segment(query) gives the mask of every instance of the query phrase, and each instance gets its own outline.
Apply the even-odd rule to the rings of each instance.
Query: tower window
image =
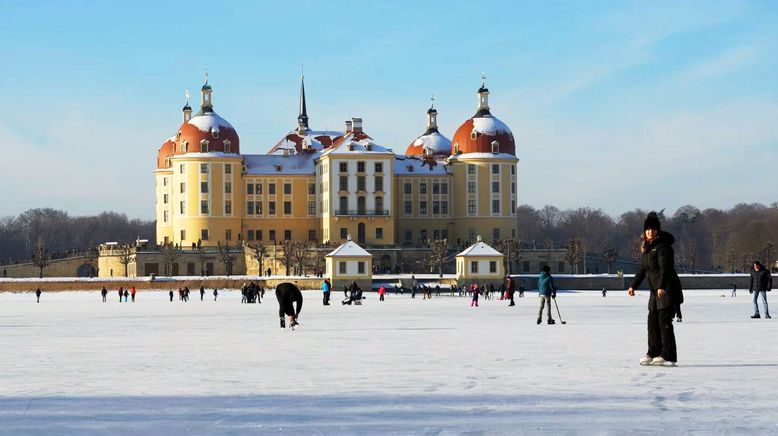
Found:
[[[227,153],[231,153],[231,143],[229,140],[225,140],[223,141],[224,147],[224,152]]]
[[[499,142],[497,141],[492,141],[491,145],[492,149],[492,153],[499,153]]]
[[[213,129],[211,131],[213,140],[214,139],[218,139],[219,137],[219,130]]]
[[[478,135],[478,134],[476,131],[472,131],[471,134],[471,138],[472,140],[476,140]]]
[[[207,140],[202,140],[201,143],[201,152],[205,153],[209,152],[209,141]]]

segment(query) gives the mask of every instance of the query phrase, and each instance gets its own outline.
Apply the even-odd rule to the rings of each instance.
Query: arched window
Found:
[[[224,152],[227,153],[231,153],[231,142],[229,139],[225,139],[223,142],[224,146]]]
[[[358,211],[357,211],[359,215],[365,215],[366,213],[366,198],[361,196],[357,198],[357,207]]]
[[[499,153],[499,142],[497,141],[492,141],[491,144],[492,149],[492,153]]]
[[[199,150],[203,153],[207,153],[210,151],[209,148],[209,141],[207,140],[202,140],[201,143],[201,150]]]
[[[348,200],[346,196],[341,196],[339,200],[339,206],[340,214],[343,215],[347,215],[348,205]]]

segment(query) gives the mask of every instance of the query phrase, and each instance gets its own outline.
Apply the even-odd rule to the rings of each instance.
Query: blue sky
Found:
[[[339,129],[350,116],[363,116],[366,131],[382,144],[401,152],[423,131],[430,94],[434,94],[442,133],[451,138],[458,125],[475,112],[475,95],[482,71],[487,73],[492,112],[511,127],[518,144],[520,203],[540,207],[549,203],[561,208],[596,207],[614,215],[639,207],[673,210],[685,204],[726,209],[740,202],[772,203],[778,199],[775,171],[778,153],[778,2],[455,2],[183,2],[23,2],[0,0],[5,23],[0,29],[1,161],[0,216],[14,215],[32,207],[55,207],[79,215],[111,210],[146,219],[154,218],[154,165],[157,148],[178,129],[184,90],[191,90],[197,105],[205,67],[209,71],[215,110],[238,129],[243,154],[263,153],[296,124],[300,67],[304,63],[311,127]]]

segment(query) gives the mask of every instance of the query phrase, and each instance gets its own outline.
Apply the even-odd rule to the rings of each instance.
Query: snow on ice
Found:
[[[320,291],[307,291],[297,332],[279,330],[275,297],[269,292],[261,305],[240,304],[239,292],[222,290],[216,303],[209,288],[202,303],[195,289],[190,302],[169,301],[166,291],[140,291],[136,303],[118,303],[115,288],[103,304],[98,292],[44,293],[38,305],[32,293],[0,293],[0,363],[0,433],[15,434],[372,434],[686,434],[690,433],[777,434],[775,399],[778,383],[773,375],[778,367],[774,320],[749,320],[753,305],[746,291],[731,299],[729,291],[686,291],[683,323],[675,324],[679,353],[678,368],[639,367],[637,363],[646,350],[646,291],[632,298],[614,290],[604,299],[599,292],[560,292],[557,299],[565,325],[535,325],[537,299],[531,291],[512,308],[503,300],[482,300],[481,308],[469,308],[469,298],[445,295],[431,300],[389,294],[383,303],[371,292],[362,306],[341,306],[338,291],[333,293],[334,306],[322,307]]]

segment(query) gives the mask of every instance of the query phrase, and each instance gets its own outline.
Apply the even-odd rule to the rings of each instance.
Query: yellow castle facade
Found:
[[[427,130],[409,145],[404,154],[395,153],[366,134],[361,117],[348,120],[343,131],[319,131],[309,128],[304,83],[301,87],[297,127],[262,154],[242,153],[240,139],[235,128],[213,110],[213,90],[207,79],[201,90],[201,109],[195,114],[187,102],[182,111],[182,125],[158,150],[156,172],[156,243],[163,244],[215,246],[219,242],[232,245],[251,244],[261,241],[267,245],[278,245],[284,240],[309,241],[311,245],[339,245],[350,237],[367,249],[425,245],[428,241],[447,239],[452,246],[471,244],[479,235],[490,241],[517,236],[517,162],[515,141],[509,128],[490,113],[487,88],[482,85],[477,94],[477,113],[463,122],[450,141],[437,130],[437,109],[431,106],[427,112]]]

